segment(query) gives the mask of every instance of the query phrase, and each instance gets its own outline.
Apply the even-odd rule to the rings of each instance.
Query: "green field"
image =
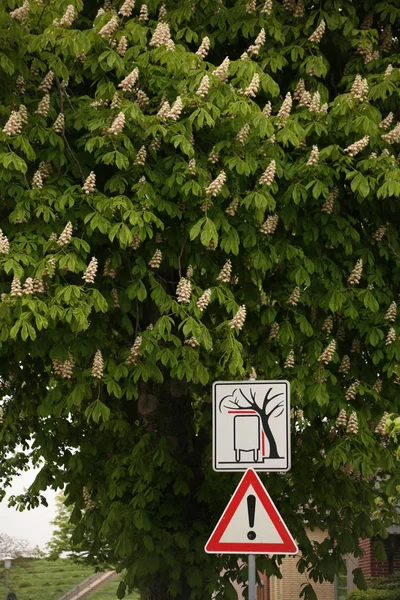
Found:
[[[59,559],[55,561],[51,561],[44,559],[18,559],[13,562],[9,575],[9,590],[15,593],[18,600],[56,600],[94,573],[93,568],[83,565],[78,565],[66,559]],[[93,600],[115,600],[119,580],[115,579],[89,597]],[[3,565],[0,569],[0,599],[5,595],[5,575]]]

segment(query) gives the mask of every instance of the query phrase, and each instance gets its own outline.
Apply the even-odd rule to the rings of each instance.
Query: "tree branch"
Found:
[[[246,402],[247,401],[251,407],[254,407],[255,406],[255,402],[254,401],[252,402],[245,396],[242,390],[240,390],[241,395],[242,395]]]
[[[186,231],[184,239],[179,256],[178,257],[178,268],[179,278],[181,278],[182,277],[181,272],[181,260],[188,237],[188,233]]]
[[[267,419],[269,419],[271,415],[275,412],[276,409],[283,407],[283,403],[281,402],[280,402],[266,415]],[[281,413],[279,414],[282,414],[284,409],[283,409]],[[279,416],[278,414],[277,416]]]
[[[63,138],[65,144],[71,156],[76,164],[81,176],[82,182],[84,185],[85,179],[82,168],[76,156],[71,147],[65,134],[65,123],[63,126],[63,130],[61,134]],[[60,82],[56,74],[54,77],[58,89],[59,95],[60,109],[60,113],[64,114],[64,105],[63,94]]]

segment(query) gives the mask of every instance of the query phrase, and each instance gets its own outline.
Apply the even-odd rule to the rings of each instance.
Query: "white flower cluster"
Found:
[[[116,48],[116,50],[120,56],[124,56],[127,50],[128,46],[128,44],[126,36],[122,36],[120,39]]]
[[[380,56],[379,50],[373,50],[373,47],[371,43],[369,43],[365,46],[363,46],[359,45],[357,48],[357,52],[363,57],[364,63],[364,64],[368,64],[370,62],[379,58]]]
[[[294,367],[295,363],[294,351],[292,349],[287,356],[284,364],[284,368],[286,369],[290,369]]]
[[[96,258],[92,256],[92,258],[88,265],[82,278],[86,283],[94,283],[98,267],[98,262]]]
[[[397,303],[393,300],[386,312],[384,319],[390,322],[395,322],[397,315]]]
[[[26,89],[25,88],[25,81],[23,77],[24,76],[18,75],[16,81],[16,85],[17,89],[20,94],[25,94]]]
[[[231,278],[232,269],[232,265],[230,259],[228,259],[225,263],[217,277],[217,280],[225,283],[229,283]]]
[[[54,79],[54,72],[50,70],[39,85],[38,89],[44,93],[46,93],[50,91],[53,85]]]
[[[348,155],[352,157],[356,156],[360,152],[369,144],[370,137],[367,135],[362,138],[344,149],[344,152],[348,153]]]
[[[114,268],[110,266],[111,262],[111,260],[109,257],[105,262],[103,272],[103,276],[113,278],[111,279],[115,279],[117,274],[117,270]]]
[[[237,328],[240,330],[243,328],[246,317],[246,307],[243,303],[239,308],[237,312],[233,318],[230,322],[230,326],[232,329]]]
[[[260,78],[258,74],[254,74],[251,81],[249,85],[243,92],[243,94],[247,97],[249,97],[254,98],[256,95],[259,89],[260,85]]]
[[[191,281],[183,277],[182,276],[180,280],[178,283],[176,291],[177,295],[177,299],[178,303],[186,303],[186,304],[190,302],[191,292]]]
[[[99,34],[103,39],[111,39],[118,29],[119,26],[118,19],[114,14],[111,19],[100,29]]]
[[[380,128],[386,131],[391,126],[394,116],[393,112],[389,112],[387,116],[380,122],[379,127]]]
[[[283,124],[287,119],[290,115],[290,114],[292,107],[292,97],[290,92],[287,92],[287,93],[278,113],[278,119],[281,124]]]
[[[3,128],[4,133],[9,136],[13,135],[17,135],[21,133],[23,125],[23,121],[21,115],[19,111],[12,111],[9,118],[7,122]]]
[[[56,358],[52,360],[53,371],[55,375],[67,379],[72,379],[73,370],[75,363],[71,353],[68,353],[68,359],[64,361],[60,360],[61,359]]]
[[[393,68],[392,64],[389,64],[386,69],[384,75],[384,79],[385,79],[390,76],[393,70]]]
[[[202,295],[197,302],[197,306],[200,310],[202,313],[207,308],[210,302],[211,298],[211,289],[207,289]]]
[[[218,195],[218,194],[221,190],[227,178],[224,170],[222,170],[219,174],[214,181],[212,181],[206,189],[206,193],[209,194],[214,197]]]
[[[395,327],[391,327],[388,332],[386,337],[385,344],[386,345],[390,345],[394,342],[396,341],[396,332],[394,328]]]
[[[329,193],[322,207],[321,206],[321,211],[331,215],[332,211],[333,213],[334,203],[337,198],[339,194],[339,191],[337,186],[335,186]]]
[[[293,306],[295,306],[298,304],[300,297],[300,288],[297,286],[296,286],[291,293],[287,301],[287,303]]]
[[[375,232],[373,235],[373,237],[377,242],[381,242],[386,232],[386,226],[380,226]]]
[[[0,254],[6,255],[9,251],[9,241],[7,237],[2,231],[0,228]]]
[[[386,425],[388,420],[388,416],[389,414],[386,410],[383,415],[375,429],[375,433],[377,433],[383,436],[386,432]]]
[[[325,32],[326,26],[325,22],[326,21],[322,20],[317,27],[313,33],[309,36],[308,40],[315,43],[319,43],[321,40]]]
[[[23,25],[27,25],[28,20],[29,16],[30,4],[29,0],[24,0],[22,7],[17,8],[10,13],[10,16],[16,20],[20,21]]]
[[[356,411],[352,411],[349,418],[347,427],[346,432],[350,434],[357,434],[359,429],[358,428],[358,419]]]
[[[277,338],[280,328],[279,324],[275,322],[271,325],[270,333],[269,335],[270,339],[273,339]]]
[[[138,151],[134,161],[134,165],[139,166],[144,166],[146,161],[147,156],[147,152],[145,146],[142,146]]]
[[[178,96],[175,102],[172,106],[167,115],[167,117],[173,120],[173,121],[177,121],[181,114],[183,107],[182,101],[180,96]]]
[[[268,101],[265,105],[262,112],[264,113],[262,114],[268,118],[271,115],[272,111],[272,106],[270,101]]]
[[[208,160],[210,162],[213,164],[214,164],[218,163],[219,159],[219,154],[215,149],[215,147],[213,147],[209,155]]]
[[[120,9],[118,14],[119,14],[127,18],[131,16],[133,9],[135,5],[135,0],[125,0],[125,1]]]
[[[336,426],[339,427],[346,427],[347,425],[347,417],[346,410],[342,408],[340,411],[338,416],[336,420]]]
[[[250,126],[249,124],[245,124],[241,129],[236,136],[236,140],[242,145],[244,146],[248,137],[250,130]]]
[[[340,373],[347,374],[349,371],[351,366],[351,362],[349,357],[348,355],[344,355],[341,361],[338,371]]]
[[[139,21],[143,23],[147,22],[149,18],[149,14],[147,5],[146,4],[142,4],[139,15]]]
[[[220,81],[225,82],[228,80],[229,74],[230,58],[226,57],[221,64],[215,69],[213,73]]]
[[[310,156],[306,164],[308,166],[314,166],[318,164],[319,160],[319,150],[317,146],[318,145],[313,145],[312,148]]]
[[[363,268],[363,261],[362,259],[358,259],[347,281],[351,285],[356,285],[360,282],[362,274]]]
[[[156,269],[160,267],[162,260],[162,253],[160,249],[157,249],[148,264],[151,268]]]
[[[171,38],[170,29],[168,23],[162,22],[162,21],[158,23],[150,41],[150,46],[157,48],[164,45],[170,50],[174,49],[174,43]]]
[[[71,3],[67,8],[59,22],[58,23],[57,18],[54,22],[54,24],[57,25],[68,27],[72,26],[76,16],[74,7]]]
[[[207,56],[210,48],[210,40],[208,36],[205,36],[202,40],[201,44],[196,52],[196,55],[203,59]]]
[[[134,343],[130,349],[130,353],[127,359],[126,360],[126,364],[133,365],[135,365],[140,355],[140,349],[142,342],[142,338],[139,334],[135,339]]]
[[[397,124],[389,133],[382,135],[382,139],[387,143],[391,144],[396,143],[400,141],[400,123],[397,123]]]
[[[101,351],[98,349],[95,354],[92,365],[92,376],[98,379],[102,379],[103,375],[104,363]]]
[[[57,240],[57,244],[61,247],[68,245],[72,237],[73,230],[73,226],[71,222],[69,221],[66,225],[64,229]]]
[[[125,116],[123,112],[119,112],[117,116],[114,119],[108,131],[110,134],[117,135],[122,132],[123,129],[125,124]]]
[[[259,183],[261,185],[265,185],[270,186],[272,183],[275,177],[276,171],[276,161],[273,159],[268,166],[260,178]]]
[[[92,170],[89,175],[86,179],[82,187],[82,191],[86,194],[88,195],[92,193],[93,193],[94,190],[96,185],[96,176],[95,174]]]
[[[332,360],[335,352],[336,350],[336,340],[333,339],[324,350],[321,354],[318,359],[318,361],[323,363],[324,365],[328,365]]]
[[[303,17],[305,13],[305,9],[304,4],[302,0],[298,0],[297,5],[296,3],[296,8],[294,12],[294,17],[297,18],[301,18]]]
[[[46,93],[41,100],[36,111],[35,110],[36,114],[40,115],[44,117],[47,117],[49,111],[50,105],[50,97],[49,93]]]
[[[205,98],[207,95],[209,90],[210,82],[208,75],[204,75],[204,76],[201,81],[200,85],[196,93],[196,95],[200,96],[201,98]]]
[[[273,5],[272,0],[266,0],[264,6],[261,11],[262,14],[267,14],[268,16],[271,15]]]
[[[22,291],[20,279],[15,276],[14,275],[11,285],[10,295],[13,297],[19,297],[23,296]]]
[[[139,71],[137,67],[136,67],[119,83],[118,87],[122,89],[125,92],[132,92],[132,90],[136,83],[139,77]]]
[[[351,88],[350,93],[353,98],[362,101],[367,101],[368,97],[369,89],[368,82],[366,78],[362,78],[359,74],[357,74]]]
[[[195,175],[197,173],[197,169],[196,160],[193,158],[189,160],[188,167],[188,171],[191,175]]]
[[[260,228],[260,231],[265,234],[273,234],[275,231],[278,224],[279,218],[278,214],[274,213],[273,215],[269,215],[266,220],[262,225]]]
[[[236,214],[239,204],[238,198],[231,201],[231,202],[225,211],[229,216],[233,216]]]
[[[360,386],[360,381],[356,379],[348,388],[346,391],[345,398],[348,401],[354,400],[356,397],[358,392],[359,384]]]
[[[265,43],[266,39],[265,29],[263,28],[262,28],[255,41],[253,45],[250,45],[248,49],[247,48],[247,53],[250,55],[258,55],[262,47]]]
[[[65,118],[63,113],[59,113],[53,125],[53,128],[56,133],[63,133],[65,124]]]
[[[42,189],[43,187],[43,181],[42,176],[39,170],[38,170],[34,173],[31,184],[32,188],[37,189]]]

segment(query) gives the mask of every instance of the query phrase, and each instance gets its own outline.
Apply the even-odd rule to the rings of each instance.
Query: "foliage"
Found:
[[[17,559],[13,563],[9,573],[9,589],[16,594],[17,598],[21,600],[53,600],[62,596],[88,577],[93,574],[93,568],[83,565],[77,565],[66,559],[61,559],[57,562],[49,561],[45,559]],[[4,571],[3,564],[0,562],[0,585],[3,593],[4,587]]]
[[[398,600],[400,597],[399,593],[395,591],[383,590],[368,589],[367,591],[361,590],[354,590],[349,593],[346,600]]]
[[[364,591],[358,590],[354,590],[347,596],[347,600],[399,600],[400,596],[400,573],[395,573],[395,574],[385,578],[373,578],[369,583],[368,590]]]
[[[101,11],[95,1],[72,0],[73,13],[66,2],[32,0],[16,10],[16,0],[6,0],[0,19],[0,121],[1,226],[0,247],[0,375],[3,389],[0,440],[3,485],[30,461],[45,463],[31,488],[12,502],[32,509],[43,501],[45,488],[65,489],[78,544],[85,536],[92,540],[88,560],[110,562],[127,572],[118,594],[137,587],[155,597],[204,598],[213,594],[234,597],[230,578],[247,579],[234,556],[205,556],[204,545],[238,478],[211,471],[210,383],[214,380],[247,378],[254,367],[259,378],[290,379],[293,397],[293,468],[289,474],[270,474],[263,479],[303,552],[297,567],[312,580],[332,579],[342,564],[342,553],[360,553],[358,538],[386,534],[385,526],[396,518],[396,442],[380,434],[383,412],[399,412],[399,326],[397,318],[400,254],[397,201],[400,191],[398,134],[400,62],[398,35],[400,10],[397,3],[354,0],[298,1],[194,0],[148,1],[148,14],[138,2],[131,17],[118,13],[123,3],[109,0]],[[327,530],[327,540],[312,545],[305,533],[305,524]],[[279,557],[263,558],[258,563],[269,575],[278,573]],[[205,36],[211,41],[208,56],[195,54]],[[230,259],[230,278],[218,275]],[[231,59],[226,78],[221,65],[227,55]],[[210,305],[198,300],[211,288]],[[313,597],[310,585],[303,595]],[[343,426],[351,412],[351,426]]]
[[[65,505],[65,498],[63,494],[58,494],[56,498],[57,513],[55,518],[51,523],[54,527],[51,539],[48,543],[46,548],[48,557],[51,561],[61,558],[68,558],[76,562],[84,562],[87,555],[87,547],[85,550],[85,544],[83,539],[81,543],[75,545],[73,541],[75,527],[70,521],[72,509]]]
[[[13,558],[39,556],[40,554],[40,549],[38,548],[33,549],[29,546],[29,542],[26,540],[13,537],[6,534],[0,534],[0,557],[5,557],[7,556]]]

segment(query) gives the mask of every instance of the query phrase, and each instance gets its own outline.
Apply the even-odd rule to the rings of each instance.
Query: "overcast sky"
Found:
[[[6,534],[14,537],[28,540],[32,547],[39,546],[42,550],[51,537],[53,528],[50,523],[54,518],[56,513],[55,500],[56,493],[51,491],[45,493],[49,505],[47,508],[43,506],[33,510],[20,512],[12,508],[7,507],[7,500],[10,495],[23,493],[25,489],[29,487],[34,480],[36,473],[33,469],[23,473],[15,479],[12,488],[10,488],[5,499],[0,504],[0,533]]]

